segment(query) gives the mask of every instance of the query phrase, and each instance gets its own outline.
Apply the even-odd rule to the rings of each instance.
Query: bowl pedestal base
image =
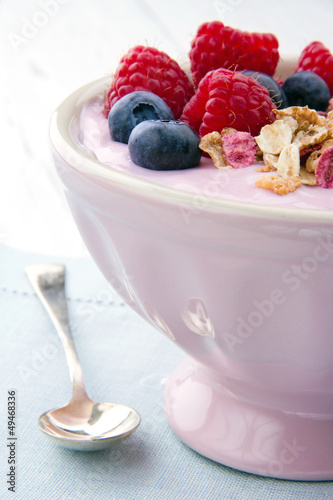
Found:
[[[165,391],[165,411],[169,424],[181,440],[193,449],[208,458],[227,466],[243,471],[276,478],[296,480],[333,480],[333,420],[316,415],[306,416],[296,413],[288,413],[251,404],[238,399],[220,384],[200,365],[192,360],[186,360],[173,374],[169,379]]]

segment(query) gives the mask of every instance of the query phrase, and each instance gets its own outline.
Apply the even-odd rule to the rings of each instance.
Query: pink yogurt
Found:
[[[255,182],[257,178],[265,174],[256,171],[259,165],[254,165],[241,169],[218,170],[210,159],[203,156],[198,167],[185,170],[163,171],[154,171],[140,167],[133,163],[130,158],[127,145],[112,141],[109,134],[108,123],[103,113],[102,96],[84,105],[72,131],[76,139],[86,152],[104,164],[136,177],[173,188],[193,192],[194,196],[201,197],[212,196],[228,200],[250,202],[256,204],[263,204],[313,210],[333,210],[333,191],[316,186],[303,186],[294,192],[287,195],[281,196],[273,192],[256,187]]]

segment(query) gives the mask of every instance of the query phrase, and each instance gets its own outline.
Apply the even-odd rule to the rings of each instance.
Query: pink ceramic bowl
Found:
[[[84,152],[72,138],[71,127],[80,107],[105,86],[104,81],[85,86],[65,100],[52,116],[50,134],[56,168],[62,181],[73,216],[89,251],[109,282],[127,303],[152,325],[187,352],[189,358],[169,379],[165,392],[165,409],[168,421],[178,436],[191,447],[211,459],[241,470],[272,477],[307,480],[333,480],[333,211],[280,208],[230,201],[208,196],[200,209],[193,207],[193,194],[179,189],[173,189],[108,168]],[[188,218],[182,216],[181,209],[195,216]]]

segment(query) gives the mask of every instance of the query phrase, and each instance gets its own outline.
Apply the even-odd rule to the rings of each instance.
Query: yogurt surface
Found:
[[[245,168],[222,170],[216,168],[210,158],[202,157],[198,166],[190,169],[167,171],[155,171],[143,168],[132,162],[130,158],[127,145],[111,140],[108,127],[108,122],[103,113],[103,106],[102,97],[100,96],[83,106],[73,126],[72,133],[76,141],[88,154],[102,163],[115,169],[145,180],[177,189],[188,191],[201,196],[211,196],[236,201],[250,202],[256,204],[316,210],[333,210],[333,190],[320,187],[303,185],[294,192],[281,196],[271,191],[256,187],[255,182],[257,178],[263,175],[269,175],[256,170],[264,164],[257,164]]]

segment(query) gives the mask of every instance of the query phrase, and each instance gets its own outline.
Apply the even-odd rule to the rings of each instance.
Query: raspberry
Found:
[[[240,131],[249,132],[254,136],[258,135],[262,126],[273,122],[275,118],[273,111],[275,105],[271,99],[268,90],[262,86],[253,78],[240,73],[224,69],[218,69],[209,72],[200,82],[197,92],[185,106],[181,119],[195,130],[201,137],[213,131],[221,132],[223,128],[230,127]]]
[[[190,56],[193,81],[196,86],[206,73],[211,70],[220,68],[224,68],[232,70],[251,70],[265,73],[271,76],[274,74],[279,58],[277,38],[271,34],[251,33],[242,31],[226,26],[220,21],[206,22],[200,26],[194,39],[191,44]]]
[[[333,56],[327,48],[320,42],[314,41],[307,46],[302,52],[299,59],[295,72],[306,71],[311,71],[321,77],[325,81],[329,88],[331,95],[333,95]]]
[[[121,97],[134,91],[149,91],[161,97],[171,109],[176,119],[181,115],[184,106],[194,93],[194,89],[186,73],[182,70],[177,62],[164,53],[153,47],[137,46],[131,49],[122,58],[117,68],[107,95],[105,106],[105,116],[107,117],[111,108]]]

